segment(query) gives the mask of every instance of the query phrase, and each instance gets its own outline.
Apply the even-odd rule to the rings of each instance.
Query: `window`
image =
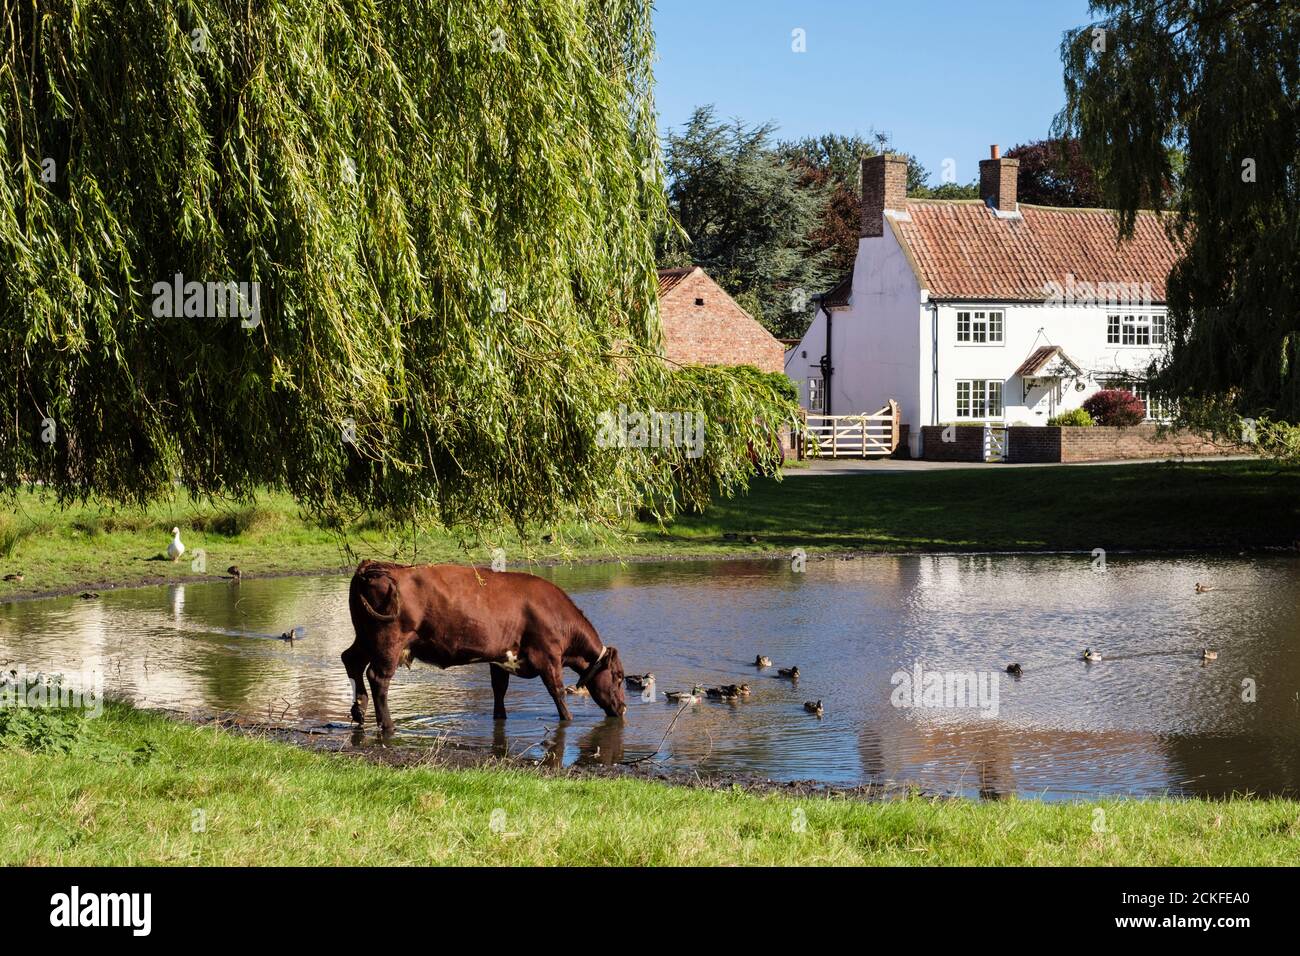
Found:
[[[820,412],[824,410],[824,396],[823,379],[811,377],[808,380],[808,411]]]
[[[1150,315],[1107,315],[1107,344],[1135,346],[1164,345],[1166,340],[1166,318],[1164,314]]]
[[[956,418],[983,419],[1001,417],[1003,413],[1002,396],[1002,382],[995,380],[958,380],[956,384]]]
[[[957,342],[961,343],[980,344],[1003,343],[1003,311],[959,311],[956,318],[957,324]]]

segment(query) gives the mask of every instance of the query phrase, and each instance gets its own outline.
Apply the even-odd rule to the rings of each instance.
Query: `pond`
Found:
[[[927,791],[990,796],[1016,793],[1050,800],[1100,794],[1274,794],[1300,791],[1300,562],[1293,557],[1143,557],[1111,554],[1102,571],[1090,555],[944,555],[809,559],[803,572],[772,560],[557,567],[540,572],[568,591],[608,642],[619,647],[629,673],[651,671],[658,677],[653,700],[629,690],[626,722],[608,721],[590,700],[573,696],[574,724],[558,729],[554,708],[539,680],[512,680],[505,725],[493,722],[486,665],[442,671],[420,665],[399,672],[390,697],[401,747],[446,740],[562,762],[627,760],[653,753],[679,711],[664,691],[748,681],[753,694],[737,703],[706,700],[681,712],[656,759],[666,767],[844,784],[913,784]],[[196,584],[109,592],[94,600],[67,598],[0,604],[0,659],[47,672],[102,672],[107,690],[146,706],[235,713],[348,736],[349,687],[338,654],[352,642],[345,576]],[[778,678],[776,668],[793,665],[801,670],[798,684]],[[823,718],[804,712],[804,700],[823,700]],[[1085,646],[1103,653],[1096,664],[1079,660]],[[290,643],[275,636],[302,627],[302,639]],[[758,653],[773,658],[770,670],[752,666]],[[372,711],[364,746],[375,746]],[[1199,659],[1207,646],[1219,652],[1212,663]],[[1020,678],[1004,672],[1013,661],[1024,667]],[[1196,594],[1196,582],[1212,583],[1214,590]]]

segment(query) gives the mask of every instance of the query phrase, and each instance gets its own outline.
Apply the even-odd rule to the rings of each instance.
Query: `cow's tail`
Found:
[[[401,609],[400,591],[396,581],[384,566],[364,561],[354,574],[350,587],[351,596],[356,599],[360,606],[369,616],[378,621],[387,622],[395,621],[399,616]],[[389,609],[386,613],[378,611],[367,597],[365,591],[382,581],[388,582]]]

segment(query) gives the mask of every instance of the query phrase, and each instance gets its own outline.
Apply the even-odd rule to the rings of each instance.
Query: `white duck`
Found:
[[[167,548],[167,554],[169,559],[174,562],[178,560],[182,556],[186,549],[180,538],[180,532],[178,527],[173,527],[172,531],[173,537]]]

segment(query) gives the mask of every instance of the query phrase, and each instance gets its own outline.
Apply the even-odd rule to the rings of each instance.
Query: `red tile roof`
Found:
[[[1044,301],[1049,295],[1050,282],[1065,290],[1072,283],[1104,283],[1149,284],[1152,302],[1164,302],[1166,279],[1180,252],[1153,212],[1139,212],[1132,238],[1118,245],[1114,212],[1100,209],[1067,209],[1019,204],[1019,217],[999,218],[980,200],[906,200],[905,208],[908,217],[889,220],[912,260],[920,284],[935,298],[1001,301]]]
[[[1016,370],[1013,374],[1022,377],[1033,377],[1047,367],[1054,357],[1059,355],[1063,363],[1070,365],[1077,372],[1080,368],[1057,346],[1039,346],[1030,355]]]
[[[693,272],[697,267],[692,267],[658,270],[658,293],[661,297],[670,291],[685,278]]]

